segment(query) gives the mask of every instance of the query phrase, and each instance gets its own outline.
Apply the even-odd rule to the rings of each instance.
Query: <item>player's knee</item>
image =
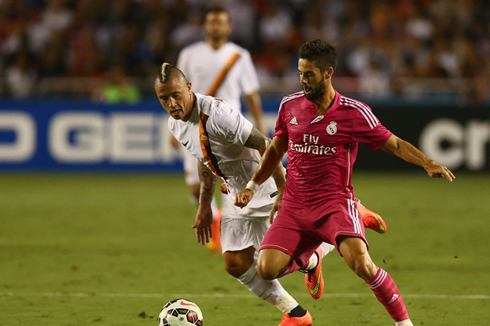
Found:
[[[257,262],[257,270],[260,277],[265,280],[273,280],[277,278],[278,278],[281,273],[281,272],[280,268],[279,270],[277,264],[271,263],[271,261],[267,259],[264,258],[264,256],[259,254],[259,256]]]
[[[232,276],[236,278],[238,278],[246,272],[250,266],[246,266],[244,262],[237,260],[233,260],[225,262],[225,270]]]
[[[266,264],[262,263],[259,261],[257,263],[257,270],[260,277],[265,280],[274,280],[278,275],[277,271],[276,271],[272,268]]]

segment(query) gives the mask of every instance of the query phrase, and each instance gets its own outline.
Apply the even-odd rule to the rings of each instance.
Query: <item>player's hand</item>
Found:
[[[204,244],[209,242],[213,235],[212,232],[212,227],[213,215],[211,205],[210,203],[200,203],[199,206],[194,225],[192,226],[196,232],[196,238],[198,243]]]
[[[278,192],[278,194],[272,209],[270,213],[270,223],[272,224],[274,220],[275,217],[279,211],[281,207],[282,203],[283,194],[282,192]]]
[[[251,190],[247,188],[245,188],[245,189],[237,194],[235,200],[235,206],[242,208],[246,206],[252,200],[254,192]]]
[[[426,170],[429,176],[433,178],[445,178],[449,181],[452,182],[455,178],[455,177],[451,171],[445,166],[439,165],[433,162],[433,163],[427,166]]]

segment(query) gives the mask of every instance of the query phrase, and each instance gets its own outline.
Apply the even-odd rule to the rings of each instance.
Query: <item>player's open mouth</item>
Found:
[[[312,88],[305,86],[303,86],[303,91],[304,89],[305,94],[307,94],[311,93],[312,89]]]

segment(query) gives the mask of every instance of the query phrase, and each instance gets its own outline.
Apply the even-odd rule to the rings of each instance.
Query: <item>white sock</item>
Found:
[[[290,312],[299,305],[297,301],[286,291],[284,291],[276,305],[276,306],[279,310],[285,314]]]
[[[306,268],[306,270],[310,270],[316,267],[318,264],[319,259],[318,258],[318,254],[315,252],[310,258],[308,265]],[[323,242],[320,246],[322,249],[322,258],[323,258],[335,248],[333,245]]]
[[[335,249],[335,246],[332,245],[324,242],[320,245],[322,249],[323,257],[324,257],[329,253]]]
[[[314,268],[318,265],[319,259],[318,260],[318,255],[315,251],[311,257],[310,256],[308,267],[307,265],[306,270],[310,270]]]
[[[400,322],[395,322],[395,326],[413,326],[413,324],[410,319],[406,319],[408,320],[398,321]]]
[[[262,279],[257,272],[256,266],[256,262],[254,261],[251,267],[241,276],[237,278],[239,282],[246,286],[250,291],[260,298],[272,304],[285,313],[283,310],[291,309],[289,312],[299,304],[284,290],[284,289],[277,279],[271,281]]]

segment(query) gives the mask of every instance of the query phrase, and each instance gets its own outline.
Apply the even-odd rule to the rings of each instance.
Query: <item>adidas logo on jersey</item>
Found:
[[[296,118],[297,117],[293,117],[290,121],[290,124],[298,125]]]

